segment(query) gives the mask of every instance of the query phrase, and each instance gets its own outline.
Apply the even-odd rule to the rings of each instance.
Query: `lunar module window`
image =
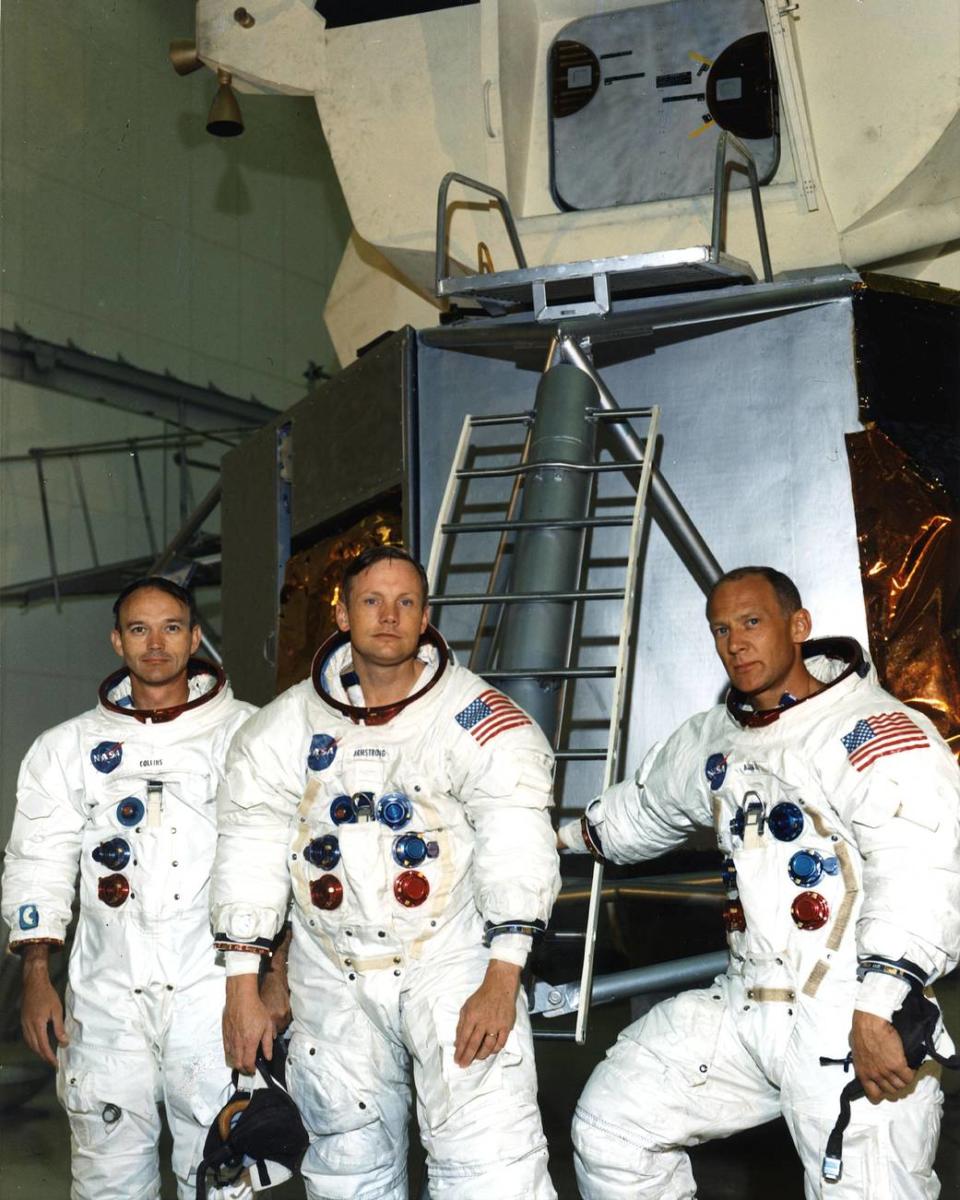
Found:
[[[551,45],[549,60],[551,188],[556,203],[563,209],[592,209],[707,194],[712,190],[715,142],[719,126],[743,139],[754,156],[761,185],[773,179],[780,157],[776,76],[762,0],[671,0],[663,3],[582,17],[565,26]],[[730,184],[745,187],[746,177],[736,174]]]

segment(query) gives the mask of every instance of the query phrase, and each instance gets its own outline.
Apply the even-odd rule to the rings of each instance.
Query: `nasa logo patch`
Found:
[[[313,771],[321,771],[330,766],[336,756],[337,748],[337,743],[335,738],[328,734],[319,733],[312,736],[307,759],[307,767]]]
[[[727,757],[723,754],[719,752],[709,755],[705,765],[705,775],[712,791],[717,791],[722,785],[725,778],[727,767]]]
[[[95,769],[104,774],[110,773],[120,765],[122,758],[122,743],[105,741],[97,745],[91,752],[90,756],[91,762]]]
[[[25,931],[35,929],[39,924],[39,913],[36,904],[26,904],[19,907],[18,921],[20,929]]]

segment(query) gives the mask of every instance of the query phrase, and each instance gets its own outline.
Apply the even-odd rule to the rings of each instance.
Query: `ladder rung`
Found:
[[[552,601],[613,600],[624,599],[624,589],[599,589],[591,591],[577,591],[553,593],[548,592],[519,594],[510,593],[492,594],[459,594],[429,597],[428,603],[433,606],[450,605],[483,605],[499,603],[523,603]]]
[[[608,752],[604,749],[584,749],[582,750],[558,750],[554,752],[554,758],[558,760],[586,761],[601,760],[605,760]]]
[[[442,525],[441,530],[444,534],[464,532],[507,532],[536,529],[547,529],[570,528],[578,529],[608,527],[629,527],[632,523],[632,514],[619,517],[603,517],[572,519],[555,519],[504,521],[500,522],[486,521],[446,524]]]
[[[602,409],[593,411],[592,415],[594,419],[614,421],[628,417],[648,418],[652,416],[652,409],[639,407],[641,408],[619,408],[611,410]]]
[[[616,673],[616,666],[602,666],[601,667],[563,668],[541,668],[533,667],[522,669],[512,669],[477,672],[483,679],[567,679],[590,678],[613,678]]]
[[[461,479],[507,477],[530,473],[540,470],[564,470],[589,474],[638,470],[642,468],[642,459],[635,462],[586,463],[574,463],[554,461],[525,463],[507,467],[480,468],[456,471],[456,478]]]
[[[470,417],[470,423],[471,427],[491,426],[508,424],[527,423],[532,422],[534,415],[533,411],[497,416]],[[624,410],[619,410],[615,415],[621,415]]]
[[[525,412],[501,415],[471,416],[470,421],[471,427],[480,427],[533,422],[535,415],[534,411],[530,410]],[[619,408],[615,410],[595,409],[591,410],[591,417],[596,420],[615,421],[627,418],[649,418],[652,414],[652,409],[641,407],[633,408]]]

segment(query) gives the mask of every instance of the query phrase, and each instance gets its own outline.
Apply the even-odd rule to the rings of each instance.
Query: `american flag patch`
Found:
[[[501,733],[509,729],[531,724],[530,718],[503,694],[494,689],[488,689],[482,693],[454,717],[458,724],[467,731],[482,745]]]
[[[927,747],[930,743],[922,730],[902,711],[874,716],[859,721],[850,732],[841,738],[851,764],[859,771],[863,771],[879,758],[909,750]]]

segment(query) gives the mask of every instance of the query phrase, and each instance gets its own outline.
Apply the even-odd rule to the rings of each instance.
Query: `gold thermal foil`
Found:
[[[960,756],[960,529],[955,505],[942,487],[920,475],[910,458],[878,429],[870,427],[847,438],[871,654],[883,685],[898,698],[927,714],[956,754]]]
[[[372,546],[401,542],[401,515],[385,507],[364,517],[346,529],[322,540],[287,561],[278,621],[276,689],[278,693],[308,676],[314,652],[336,629],[335,608],[339,595],[339,582],[346,562]]]

